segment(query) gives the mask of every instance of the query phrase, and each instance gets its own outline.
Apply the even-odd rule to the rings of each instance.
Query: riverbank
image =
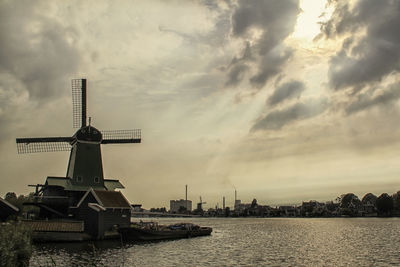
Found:
[[[0,228],[0,266],[4,267],[25,266],[29,266],[29,261],[32,254],[32,244],[31,233],[30,229],[23,225],[17,221],[10,221],[12,222],[1,223]]]

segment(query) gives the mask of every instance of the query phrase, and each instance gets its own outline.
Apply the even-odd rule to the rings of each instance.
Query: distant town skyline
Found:
[[[66,176],[69,152],[17,154],[15,137],[71,136],[75,131],[72,126],[71,78],[88,78],[88,113],[94,126],[101,130],[142,129],[142,144],[101,147],[105,178],[120,180],[125,187],[123,193],[131,203],[143,204],[145,208],[168,207],[170,200],[185,198],[185,184],[189,186],[188,197],[196,205],[200,195],[211,207],[226,197],[226,206],[233,206],[235,187],[242,202],[250,202],[254,198],[267,205],[295,204],[306,200],[329,201],[342,194],[351,192],[361,197],[370,192],[376,195],[385,192],[392,194],[400,190],[400,125],[399,98],[400,40],[398,32],[400,25],[400,3],[396,1],[260,1],[118,1],[1,1],[0,6],[0,160],[1,197],[10,192],[27,195],[32,189],[26,185],[42,183],[47,176]]]

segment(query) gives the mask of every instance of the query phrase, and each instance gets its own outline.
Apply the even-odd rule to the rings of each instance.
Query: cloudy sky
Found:
[[[232,205],[235,187],[242,202],[250,202],[254,197],[262,204],[299,204],[303,200],[331,200],[343,193],[353,192],[360,197],[369,192],[379,195],[383,192],[393,193],[400,190],[400,90],[399,86],[400,74],[400,2],[392,0],[370,1],[309,1],[281,0],[229,1],[16,1],[0,0],[0,196],[11,190],[24,195],[31,190],[26,184],[44,183],[46,176],[65,176],[69,152],[17,154],[15,137],[72,136],[75,131],[72,127],[71,78],[88,78],[88,112],[94,126],[103,130],[141,128],[143,137],[141,144],[121,145],[106,145],[102,147],[105,178],[119,179],[126,187],[124,194],[132,203],[142,203],[144,207],[169,207],[169,200],[184,198],[185,183],[189,185],[189,198],[196,202],[200,196],[212,208],[226,196],[227,205]]]

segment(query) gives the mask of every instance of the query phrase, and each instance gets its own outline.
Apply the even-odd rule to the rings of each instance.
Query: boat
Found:
[[[169,225],[160,225],[156,222],[142,222],[138,223],[132,223],[129,228],[120,228],[119,231],[123,240],[128,241],[155,241],[173,239],[189,238],[201,236],[205,236],[210,235],[212,231],[212,227],[201,227],[197,225],[190,223],[180,223]]]

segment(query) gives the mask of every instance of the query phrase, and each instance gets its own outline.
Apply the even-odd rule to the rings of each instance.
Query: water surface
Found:
[[[196,223],[205,226],[213,226],[213,232],[211,236],[152,243],[133,243],[123,244],[119,241],[77,243],[71,244],[49,244],[36,246],[30,262],[30,266],[209,266],[400,266],[400,218],[223,218],[187,218],[183,219],[152,219],[161,223],[173,223],[183,221]]]

